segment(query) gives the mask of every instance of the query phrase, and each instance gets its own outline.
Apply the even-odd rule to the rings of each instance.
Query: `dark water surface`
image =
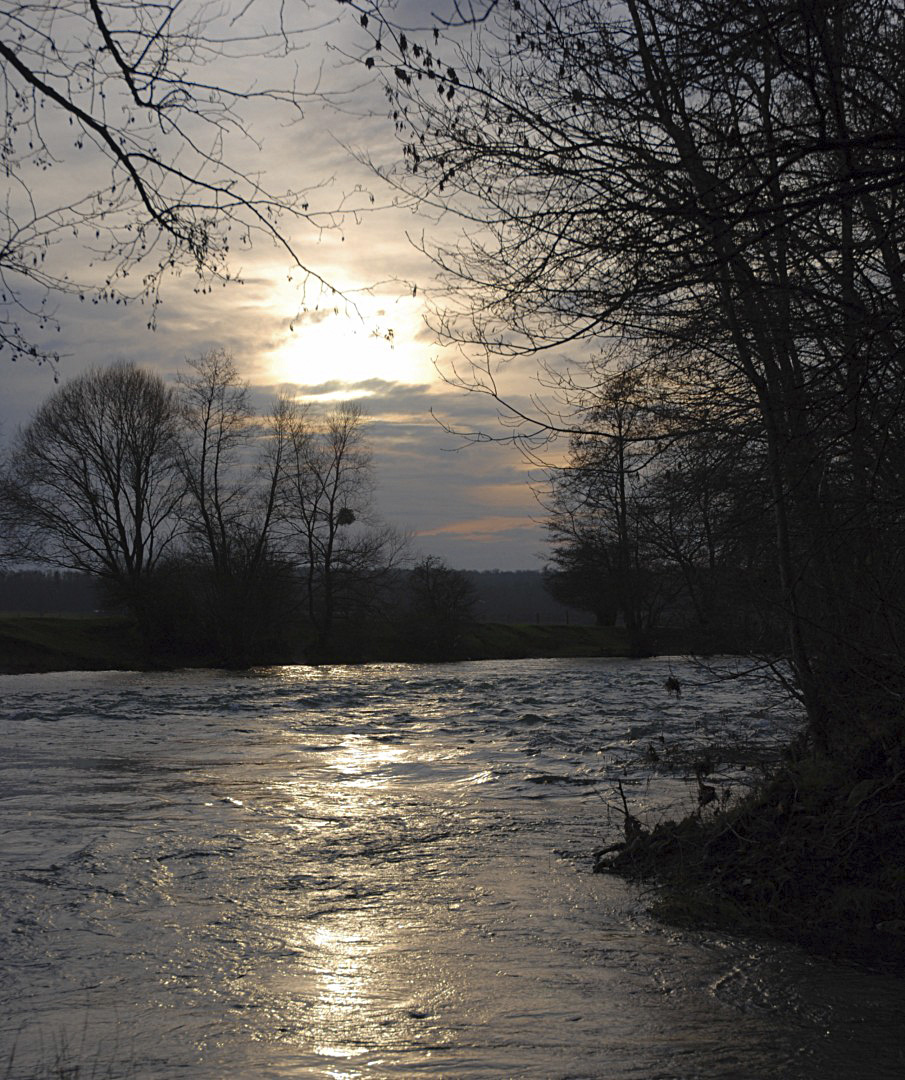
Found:
[[[0,1077],[36,1077],[58,1055],[82,1065],[82,1076],[376,1078],[380,1077],[695,1078],[865,1078],[905,1077],[905,982],[808,957],[797,950],[714,934],[678,932],[652,922],[638,893],[617,879],[591,873],[591,851],[620,836],[613,784],[620,777],[635,811],[676,813],[694,806],[689,762],[728,733],[753,770],[794,720],[754,678],[723,683],[678,661],[573,660],[219,672],[62,674],[0,677],[0,962]],[[680,701],[667,697],[662,682],[670,670],[684,681]]]

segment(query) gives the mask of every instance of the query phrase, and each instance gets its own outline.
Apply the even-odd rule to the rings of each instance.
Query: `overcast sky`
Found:
[[[349,142],[386,162],[398,154],[391,122],[385,118],[381,91],[361,65],[343,65],[341,51],[349,45],[349,30],[332,21],[340,8],[330,0],[312,9],[311,24],[327,24],[311,34],[306,48],[298,57],[301,85],[328,91],[341,110],[313,96],[305,103],[303,120],[292,125],[272,108],[250,115],[251,130],[261,149],[242,142],[227,147],[227,155],[263,171],[270,189],[309,188],[312,208],[361,207],[361,213],[346,216],[338,228],[321,231],[301,222],[290,237],[308,266],[351,298],[351,304],[302,284],[280,251],[259,245],[237,264],[245,283],[198,296],[192,274],[166,281],[155,331],[146,330],[147,308],[87,304],[65,297],[55,302],[60,331],[47,330],[45,343],[63,354],[56,373],[62,382],[89,367],[128,358],[172,378],[184,359],[213,348],[230,349],[263,408],[279,387],[289,384],[302,399],[320,404],[352,398],[360,401],[368,417],[378,485],[377,505],[385,521],[414,533],[415,550],[439,556],[455,567],[516,569],[542,566],[546,544],[526,465],[513,446],[469,445],[442,429],[435,416],[458,428],[495,430],[494,406],[485,398],[450,387],[436,373],[455,358],[442,355],[424,321],[423,298],[431,294],[432,269],[408,237],[432,236],[441,225],[392,204],[392,194],[341,145]],[[0,426],[8,439],[55,386],[48,366],[3,360]],[[37,186],[89,174],[93,163],[82,156],[31,181]],[[54,259],[84,264],[84,250],[74,244],[56,248]],[[514,390],[530,389],[518,371],[510,372]]]

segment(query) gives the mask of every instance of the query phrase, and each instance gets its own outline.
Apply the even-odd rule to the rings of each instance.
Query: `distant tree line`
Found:
[[[413,578],[426,562],[449,571],[464,588],[467,604],[463,626],[472,621],[479,623],[524,623],[589,625],[596,621],[594,615],[583,607],[564,604],[552,598],[548,589],[548,574],[540,570],[452,570],[434,557],[427,556],[411,566],[407,565],[394,570],[389,576],[386,592],[390,608],[402,608],[414,591]],[[96,578],[82,573],[10,568],[0,571],[0,612],[41,613],[88,613],[103,610],[104,597],[98,591]],[[576,598],[576,604],[587,605],[587,597],[583,593]]]
[[[360,408],[347,403],[321,415],[280,396],[266,416],[255,416],[247,387],[228,352],[214,351],[189,361],[172,388],[158,375],[124,363],[82,374],[55,390],[13,442],[0,479],[0,522],[5,556],[89,575],[98,582],[105,603],[131,614],[149,654],[164,659],[193,658],[238,666],[292,655],[317,660],[340,656],[350,660],[375,649],[375,638],[396,638],[417,657],[436,658],[454,652],[461,626],[470,615],[470,589],[459,576],[436,559],[423,559],[402,579],[397,575],[408,557],[407,538],[379,520],[373,510],[373,475]]]
[[[88,614],[97,611],[101,602],[94,579],[83,574],[58,571],[11,569],[0,571],[0,612],[18,614],[48,614],[71,613]]]

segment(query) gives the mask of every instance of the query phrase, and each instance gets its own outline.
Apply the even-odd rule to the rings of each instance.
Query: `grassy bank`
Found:
[[[9,674],[71,670],[131,669],[147,666],[143,659],[139,641],[128,619],[115,616],[98,616],[0,615],[0,672]]]
[[[589,626],[483,623],[474,625],[465,636],[461,646],[461,655],[470,659],[509,659],[555,657],[629,656],[629,643],[624,631],[617,628]]]
[[[844,760],[829,760],[809,754],[786,753],[780,765],[738,804],[717,810],[714,803],[678,822],[664,821],[649,829],[632,818],[626,826],[626,841],[602,857],[597,868],[645,882],[654,888],[654,911],[666,921],[698,927],[712,927],[788,940],[822,954],[905,974],[905,746],[855,747]]]
[[[677,629],[660,629],[652,632],[641,648],[632,643],[624,628],[591,626],[483,623],[474,625],[465,637],[461,649],[462,656],[472,659],[505,659],[559,657],[626,657],[656,655],[684,655],[709,651],[688,632]]]
[[[0,614],[0,673],[17,673],[71,670],[132,669],[207,665],[209,657],[146,656],[139,637],[127,619],[114,616],[48,616]],[[457,649],[455,659],[505,659],[559,657],[628,656],[637,655],[623,629],[607,627],[484,623],[472,625]],[[676,631],[660,631],[650,639],[649,652],[676,653],[691,651],[693,643]],[[359,661],[408,659],[389,639],[375,648],[373,656],[359,651],[354,658]],[[300,653],[269,656],[265,662],[277,664],[304,662]],[[332,660],[345,661],[340,643]]]

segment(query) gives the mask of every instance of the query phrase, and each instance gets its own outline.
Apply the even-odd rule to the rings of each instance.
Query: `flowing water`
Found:
[[[635,814],[681,813],[693,809],[692,761],[708,752],[717,766],[715,786],[738,789],[795,723],[756,677],[723,681],[675,660],[599,660],[265,669],[256,672],[84,673],[0,677],[0,963],[0,1077],[41,1077],[57,1060],[85,1076],[377,1078],[381,1077],[696,1078],[899,1078],[905,1075],[905,982],[807,956],[791,948],[663,927],[646,916],[643,896],[619,879],[591,873],[593,849],[619,839],[618,779]],[[671,671],[684,684],[681,699],[668,696],[662,683]],[[727,744],[748,769],[726,770]]]

